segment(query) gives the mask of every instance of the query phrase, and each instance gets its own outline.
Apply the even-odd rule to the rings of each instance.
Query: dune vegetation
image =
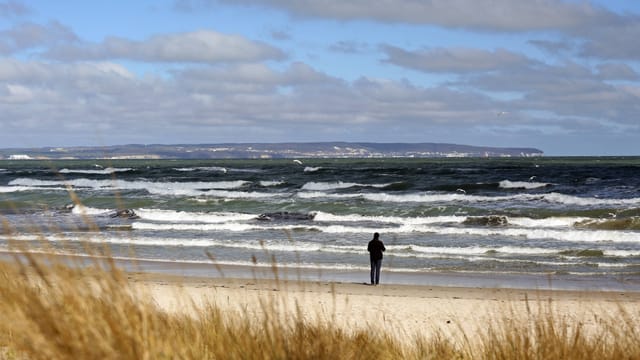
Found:
[[[264,300],[262,315],[224,313],[212,303],[202,306],[196,316],[162,311],[148,295],[134,286],[125,272],[118,268],[110,258],[97,258],[89,264],[77,264],[67,258],[38,255],[22,251],[12,261],[0,262],[0,358],[7,359],[328,359],[640,359],[640,326],[622,306],[614,318],[597,318],[601,325],[596,333],[586,331],[582,325],[553,312],[553,305],[545,306],[545,311],[516,314],[507,309],[481,332],[453,339],[434,329],[403,342],[381,329],[351,331],[333,326],[329,322],[309,323],[302,310],[294,305],[286,310],[268,300]],[[280,316],[284,310],[288,316]]]

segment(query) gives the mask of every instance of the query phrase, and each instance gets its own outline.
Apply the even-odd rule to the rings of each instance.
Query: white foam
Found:
[[[0,186],[0,193],[5,193],[20,192],[27,191],[36,190],[37,188],[26,186]]]
[[[229,199],[249,199],[272,198],[284,195],[278,195],[270,193],[256,192],[227,191],[219,190],[210,190],[197,195]]]
[[[629,264],[614,263],[610,263],[596,262],[595,264],[600,268],[625,268],[629,266]]]
[[[636,243],[640,242],[640,232],[600,230],[582,230],[572,229],[568,230],[548,229],[524,228],[503,228],[447,227],[419,226],[402,226],[394,232],[415,232],[432,233],[446,235],[475,235],[485,237],[489,242],[493,236],[500,236],[527,239],[546,239],[558,241],[584,242],[589,243],[589,242]],[[384,231],[392,231],[392,229],[388,229]]]
[[[62,174],[70,174],[74,173],[83,174],[111,174],[119,172],[128,172],[134,169],[128,168],[113,168],[110,167],[106,168],[97,170],[93,169],[70,169],[64,168],[58,171]]]
[[[354,187],[370,187],[379,188],[388,186],[391,184],[366,184],[347,182],[337,181],[339,182],[311,182],[307,183],[302,186],[302,190],[317,191],[335,190],[340,189],[344,189]]]
[[[606,199],[590,197],[588,198],[568,195],[557,193],[550,193],[544,195],[544,199],[548,201],[568,205],[588,206],[595,205],[604,205],[608,206],[625,205],[636,205],[640,204],[640,198],[618,199]]]
[[[368,193],[336,194],[319,191],[303,192],[297,194],[298,197],[311,199],[316,198],[330,198],[338,199],[361,198],[371,201],[378,202],[396,202],[400,203],[405,202],[435,203],[458,202],[495,202],[519,199],[526,199],[528,195],[524,194],[509,196],[498,196],[494,197],[486,196],[470,195],[455,193],[430,193],[408,194]]]
[[[305,167],[303,171],[306,172],[314,172],[318,171],[322,169],[322,167],[312,167],[306,166],[308,167]]]
[[[140,216],[140,220],[133,223],[133,229],[160,230],[220,231],[240,232],[245,231],[286,230],[296,229],[335,234],[358,234],[382,231],[388,234],[435,234],[451,236],[459,235],[474,236],[490,239],[496,236],[527,239],[547,239],[557,241],[586,242],[640,242],[640,232],[617,230],[597,230],[574,228],[574,224],[585,219],[580,217],[563,217],[540,219],[535,219],[520,217],[508,218],[508,226],[495,227],[462,225],[467,216],[406,217],[392,216],[366,216],[357,214],[337,215],[324,212],[316,212],[313,222],[279,223],[254,221],[257,215],[253,214],[230,212],[192,212],[143,208],[133,210]],[[113,210],[80,206],[73,208],[73,214],[103,215]],[[515,248],[510,252],[518,252]]]
[[[281,185],[285,183],[284,181],[261,181],[260,180],[259,185],[263,187],[268,187],[277,186]]]
[[[523,217],[508,217],[508,224],[521,227],[532,228],[568,228],[573,227],[575,223],[590,219],[585,217],[554,217],[539,219],[535,219]]]
[[[374,216],[368,216],[356,214],[342,215],[338,215],[322,212],[316,212],[314,220],[318,221],[333,222],[362,222],[366,221],[380,223],[412,224],[431,224],[438,223],[442,224],[451,223],[462,223],[466,218],[466,216],[444,216],[422,217]]]
[[[519,218],[508,218],[509,225],[502,227],[470,226],[461,226],[467,216],[402,217],[365,216],[356,214],[346,215],[335,215],[323,212],[317,212],[313,222],[293,223],[252,222],[257,215],[231,212],[191,212],[150,209],[135,210],[143,221],[137,221],[132,225],[136,229],[210,231],[229,231],[236,232],[245,231],[284,230],[301,229],[336,234],[372,233],[378,231],[383,231],[388,234],[401,234],[418,233],[448,235],[469,235],[489,238],[499,236],[530,239],[549,239],[559,241],[586,242],[640,242],[640,233],[631,231],[575,229],[573,224],[584,219],[579,217],[565,217],[541,219]],[[88,208],[87,214],[101,214],[109,210]]]
[[[179,168],[174,168],[174,170],[184,172],[189,172],[198,170],[199,171],[212,171],[226,173],[228,172],[228,169],[224,167],[210,166],[212,167],[199,167]]]
[[[78,215],[105,215],[111,212],[113,210],[88,207],[81,204],[76,204],[72,209],[72,213]]]
[[[640,250],[604,250],[604,254],[607,256],[624,257],[640,257]]]
[[[132,223],[132,229],[149,230],[166,230],[193,231],[225,231],[240,232],[254,230],[264,230],[265,228],[258,225],[238,223],[207,223],[209,224],[199,223],[195,224],[189,223],[157,223],[136,222]]]
[[[312,191],[314,192],[308,191],[310,192],[301,192],[296,194],[297,197],[305,199],[326,198],[339,199],[359,198],[363,196],[360,194],[332,194],[324,192],[316,191]]]
[[[135,211],[144,220],[172,222],[196,222],[208,224],[211,223],[220,223],[251,220],[255,218],[255,215],[238,213],[223,213],[217,212],[213,213],[195,212],[191,212],[168,210],[146,209],[143,208]]]
[[[377,202],[393,202],[450,203],[454,202],[463,203],[499,202],[516,201],[522,202],[541,201],[566,205],[591,206],[627,206],[640,204],[640,198],[618,199],[606,199],[591,197],[580,197],[558,193],[538,194],[517,194],[506,196],[492,196],[470,195],[458,193],[429,193],[407,194],[367,193],[338,194],[321,191],[298,192],[297,197],[308,199],[320,198],[335,199],[361,198],[367,200]]]
[[[495,251],[500,254],[540,255],[553,254],[558,253],[559,250],[555,249],[520,247],[507,246],[497,247],[481,247],[477,246],[469,247],[435,247],[415,245],[404,246],[400,245],[391,245],[386,248],[392,251],[397,247],[400,250],[408,250],[416,253],[435,254],[458,255],[483,255],[491,251]]]
[[[36,188],[45,187],[49,190],[51,186],[69,186],[73,188],[87,188],[97,190],[146,190],[153,194],[175,196],[196,196],[201,195],[208,190],[214,196],[218,196],[210,191],[213,189],[220,189],[224,190],[235,189],[239,189],[250,182],[240,180],[234,181],[202,182],[161,182],[113,180],[100,180],[81,178],[64,181],[50,180],[43,180],[24,178],[18,178],[10,182],[9,185],[18,186],[24,186]],[[252,195],[236,195],[233,197],[260,197]]]
[[[529,181],[528,182],[520,181],[516,181],[504,180],[499,182],[499,188],[512,189],[533,189],[545,187],[552,185],[549,183],[545,183]]]

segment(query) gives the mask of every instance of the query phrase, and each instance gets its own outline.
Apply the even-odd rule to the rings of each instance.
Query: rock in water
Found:
[[[488,215],[490,216],[471,217],[467,217],[462,223],[466,225],[485,226],[504,226],[508,225],[508,220],[506,216],[494,215]]]
[[[139,217],[133,210],[129,209],[125,209],[121,210],[117,210],[109,215],[112,218],[119,218],[134,219],[138,219]]]
[[[256,219],[263,221],[284,220],[305,221],[314,219],[315,215],[314,213],[291,213],[286,211],[284,212],[273,212],[260,214]]]

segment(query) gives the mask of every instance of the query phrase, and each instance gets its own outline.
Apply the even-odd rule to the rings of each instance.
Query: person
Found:
[[[371,284],[375,285],[379,284],[380,275],[383,253],[386,249],[383,243],[379,238],[379,233],[375,232],[372,240],[368,243],[368,247],[367,249],[370,255],[371,271]]]

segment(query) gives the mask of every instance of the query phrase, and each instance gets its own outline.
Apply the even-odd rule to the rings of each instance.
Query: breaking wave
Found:
[[[532,181],[527,182],[521,181],[516,181],[504,180],[499,182],[499,187],[506,189],[535,189],[547,187],[553,185],[549,183],[534,182]]]
[[[131,168],[113,168],[110,167],[102,169],[70,169],[64,168],[58,171],[63,174],[112,174],[122,172],[128,172],[134,170]]]

